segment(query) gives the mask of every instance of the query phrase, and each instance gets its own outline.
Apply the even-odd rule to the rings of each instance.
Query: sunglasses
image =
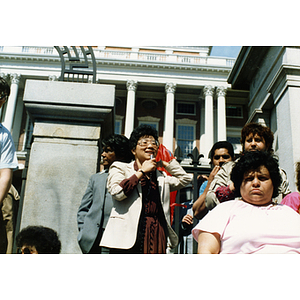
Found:
[[[213,157],[215,160],[219,160],[222,156],[223,159],[228,159],[232,156],[228,155],[216,155]]]

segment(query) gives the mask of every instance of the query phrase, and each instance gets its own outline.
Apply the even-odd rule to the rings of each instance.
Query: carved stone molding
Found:
[[[175,123],[178,124],[182,124],[187,125],[185,124],[192,125],[196,125],[197,123],[197,121],[196,120],[186,119],[188,118],[185,118],[181,119],[175,119]]]
[[[128,80],[126,84],[128,92],[129,91],[133,91],[135,92],[137,88],[138,83],[137,82],[137,81],[132,80]]]
[[[214,87],[210,85],[206,86],[205,86],[203,90],[205,96],[213,96],[214,91]]]
[[[20,81],[21,75],[17,74],[13,73],[15,74],[11,74],[10,76],[11,80],[11,84],[16,84],[18,85]]]
[[[218,88],[217,86],[216,92],[218,96],[222,96],[224,97],[226,96],[227,88],[223,86],[219,86]]]
[[[57,81],[57,79],[58,79],[56,75],[50,75],[49,77],[49,81]]]
[[[174,83],[166,83],[165,88],[166,93],[175,93],[176,89],[176,84]]]
[[[158,118],[150,116],[146,116],[142,117],[138,117],[138,120],[144,122],[157,122],[157,124],[160,120],[160,118]]]

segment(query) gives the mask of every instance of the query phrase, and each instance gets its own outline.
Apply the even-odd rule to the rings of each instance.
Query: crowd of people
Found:
[[[274,199],[279,196],[282,179],[277,160],[269,152],[256,150],[245,152],[235,164],[231,172],[231,181],[235,188],[236,198],[219,204],[204,217],[192,231],[194,237],[198,243],[198,253],[205,254],[246,254],[263,253],[267,254],[296,253],[300,254],[300,221],[299,214],[295,212],[292,208],[286,205],[279,205]]]
[[[242,153],[235,161],[231,160],[223,164],[212,180],[204,202],[199,196],[193,207],[196,218],[202,212],[199,223],[192,230],[193,236],[198,243],[198,253],[242,253],[246,254],[261,253],[300,253],[300,230],[299,217],[300,197],[298,192],[291,193],[285,171],[280,168],[272,147],[274,136],[269,128],[253,122],[244,126],[241,133]],[[296,170],[297,178],[297,186],[299,190],[299,166]]]
[[[272,147],[274,137],[270,128],[256,123],[251,123],[244,126],[241,133],[242,152],[236,158],[232,145],[226,141],[221,141],[214,144],[209,154],[212,170],[208,176],[203,175],[198,178],[200,184],[198,200],[192,201],[192,212],[184,215],[181,221],[181,229],[192,236],[198,242],[198,253],[300,253],[300,218],[299,214],[300,204],[300,192],[291,192],[285,171],[280,168]],[[172,249],[177,246],[179,240],[170,223],[170,191],[184,188],[191,184],[192,177],[185,172],[175,158],[168,161],[155,161],[159,146],[157,132],[151,126],[141,125],[133,131],[128,141],[130,150],[134,157],[130,163],[116,160],[109,167],[106,186],[108,194],[112,197],[112,209],[105,228],[101,229],[101,242],[96,241],[103,253],[172,253]],[[300,190],[300,161],[296,169],[298,190]],[[169,176],[156,169],[159,165],[169,172]],[[104,222],[99,218],[97,224]],[[199,222],[195,227],[195,219]],[[104,148],[103,156],[107,155]]]
[[[133,157],[131,162],[116,160],[110,162],[108,174],[106,178],[106,185],[107,189],[105,194],[110,196],[112,200],[112,208],[106,222],[102,211],[91,224],[89,214],[89,208],[93,207],[93,203],[99,201],[92,190],[90,198],[91,203],[84,208],[84,197],[78,212],[79,242],[84,238],[85,221],[97,231],[101,230],[100,252],[114,254],[129,253],[133,254],[144,253],[167,253],[177,246],[178,238],[170,223],[170,193],[184,187],[192,181],[192,175],[186,173],[175,158],[169,161],[155,160],[159,149],[158,133],[151,125],[141,125],[132,131],[127,143],[129,152]],[[104,161],[107,156],[107,152],[115,148],[106,149],[104,144],[102,155]],[[95,234],[91,244],[95,243],[99,247]],[[114,135],[110,138],[116,139],[119,135]],[[105,224],[105,227],[99,228],[99,224]],[[159,171],[158,168],[163,168],[166,172]],[[84,249],[85,253],[92,253]],[[108,171],[104,170],[102,174]]]
[[[297,191],[291,192],[285,171],[281,168],[272,148],[274,137],[269,127],[254,123],[249,123],[244,126],[241,132],[242,151],[236,157],[232,144],[226,141],[219,141],[213,145],[209,154],[211,169],[210,174],[197,176],[198,186],[192,186],[193,176],[185,171],[174,157],[160,145],[157,130],[151,126],[143,124],[133,130],[129,139],[122,135],[111,135],[102,140],[101,162],[103,170],[91,176],[77,212],[78,244],[83,254],[158,254],[173,253],[183,235],[188,235],[197,242],[199,254],[254,253],[300,253],[300,161],[296,163],[296,181]],[[18,166],[14,144],[8,130],[0,123],[0,199],[1,215],[0,226],[1,234],[0,245],[1,253],[12,253],[15,220],[14,203],[20,198],[12,183],[12,173]],[[42,226],[28,226],[20,231],[16,237],[17,252],[24,254],[58,254],[61,250],[61,244],[57,232],[50,228]],[[198,199],[189,199],[188,208],[180,221],[180,232],[178,236],[171,221],[171,193],[186,188],[197,189]],[[8,99],[10,88],[6,81],[0,77],[0,108]],[[160,151],[164,151],[164,156],[160,155]]]

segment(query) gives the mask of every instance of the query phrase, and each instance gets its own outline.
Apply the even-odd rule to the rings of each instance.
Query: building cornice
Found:
[[[116,61],[106,60],[102,59],[104,60],[96,60],[97,65],[112,66],[132,67],[139,68],[148,68],[159,69],[182,70],[195,71],[216,72],[227,73],[229,74],[231,70],[231,67],[223,67],[213,66],[184,64],[162,63],[147,62],[131,61]]]
[[[118,66],[132,68],[147,68],[160,69],[183,70],[187,70],[207,72],[220,72],[229,74],[235,60],[233,59],[211,57],[209,56],[201,57],[201,56],[148,53],[130,52],[107,51],[96,48],[95,53],[96,62],[99,67],[104,66]],[[22,52],[19,46],[19,49],[12,49],[11,52],[0,52],[0,61],[8,61],[16,63],[21,61],[34,62],[40,62],[54,64],[60,64],[60,59],[58,54],[50,47],[40,47],[40,53],[33,53],[38,51],[37,47],[28,47],[30,53]]]
[[[231,70],[231,67],[220,67],[216,66],[196,65],[178,64],[166,63],[153,63],[134,61],[121,61],[101,59],[102,60],[96,60],[97,67],[98,65],[101,70],[101,66],[105,66],[107,67],[111,66],[132,68],[149,69],[149,68],[154,69],[168,70],[187,71],[217,73],[229,74]],[[22,55],[18,56],[14,55],[13,56],[4,54],[0,54],[0,65],[3,60],[9,61],[14,63],[22,61],[33,62],[56,64],[60,67],[60,59],[52,56],[42,56],[44,57],[28,55],[24,56]]]
[[[44,55],[32,54],[24,53],[20,54],[16,53],[10,53],[0,52],[0,60],[4,60],[23,61],[39,61],[56,62],[60,62],[60,60],[59,56],[51,55]]]
[[[300,68],[298,65],[286,64],[282,64],[278,70],[270,83],[267,88],[267,91],[273,95],[273,100],[275,105],[276,104],[278,100],[288,87],[295,87],[299,88],[300,86]]]

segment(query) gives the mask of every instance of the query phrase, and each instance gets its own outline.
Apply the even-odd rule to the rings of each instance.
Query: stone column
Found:
[[[22,211],[20,229],[30,225],[40,225],[52,228],[58,232],[62,245],[61,253],[81,253],[77,240],[78,231],[77,226],[77,212],[90,176],[97,172],[99,164],[99,141],[108,135],[113,133],[114,115],[115,87],[110,85],[79,83],[55,81],[27,80],[25,87],[23,100],[27,111],[34,123],[33,136],[28,166],[25,191],[23,200],[20,204]]]
[[[11,90],[10,95],[8,100],[7,105],[4,122],[3,123],[4,126],[10,131],[12,130],[13,122],[15,111],[17,100],[18,91],[20,79],[20,75],[16,74],[12,74],[11,77],[11,84],[10,88]]]
[[[137,81],[132,80],[128,80],[126,84],[128,92],[127,95],[126,118],[125,116],[125,128],[124,135],[129,138],[134,128],[134,122],[135,102],[135,94],[137,87]]]
[[[213,129],[214,125],[213,118],[213,99],[214,87],[210,86],[205,86],[204,88],[205,102],[205,143],[204,147],[205,151],[204,152],[200,151],[205,155],[205,158],[208,158],[209,151],[213,145],[214,141],[213,134]]]
[[[225,103],[226,88],[221,86],[222,87],[217,87],[217,88],[216,92],[218,97],[217,100],[217,106],[218,124],[218,141],[225,141],[227,137],[226,130],[226,101]]]
[[[174,127],[174,102],[175,104],[174,96],[176,89],[176,84],[174,83],[166,83],[165,87],[166,95],[165,117],[164,123],[163,142],[164,146],[173,153],[173,147]]]

